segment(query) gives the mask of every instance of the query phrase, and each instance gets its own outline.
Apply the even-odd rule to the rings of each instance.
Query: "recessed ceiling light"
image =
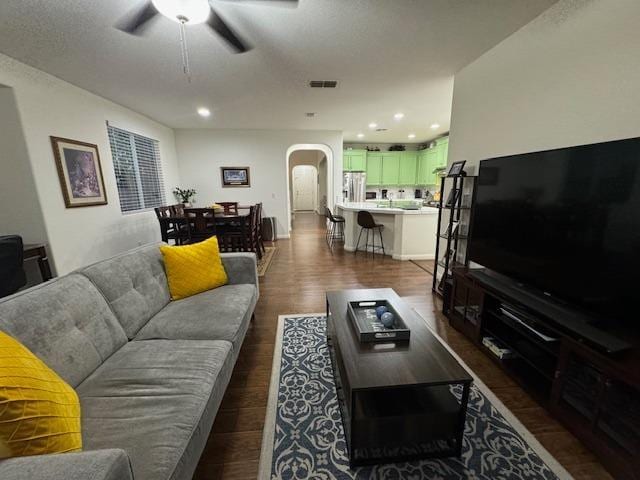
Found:
[[[433,129],[437,129],[441,126],[439,124],[435,123],[431,125],[430,128]]]
[[[358,133],[357,136],[359,138],[364,138],[365,135],[362,133]]]
[[[377,123],[373,122],[368,125],[370,127],[368,128],[375,129],[377,127]]]
[[[205,117],[205,118],[210,116],[211,114],[210,110],[209,109],[204,107],[201,107],[197,109],[197,112],[200,116]]]
[[[409,137],[407,138],[412,139],[416,137],[416,135],[412,133],[407,136]]]
[[[402,120],[400,119],[404,118],[404,114],[399,112],[399,113],[394,114],[394,118],[397,120]]]

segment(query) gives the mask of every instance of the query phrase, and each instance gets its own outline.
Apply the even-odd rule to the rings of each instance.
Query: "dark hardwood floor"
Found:
[[[534,435],[577,480],[607,480],[611,478],[598,461],[575,437],[568,432],[461,334],[451,328],[441,313],[439,300],[430,293],[431,275],[410,261],[401,262],[385,257],[344,252],[338,243],[331,253],[324,240],[324,220],[314,213],[296,214],[292,239],[276,242],[278,249],[269,270],[260,282],[261,296],[256,309],[256,317],[247,335],[231,380],[195,476],[196,480],[220,480],[256,479],[257,475],[278,316],[283,314],[324,312],[325,308],[325,291],[331,289],[390,287],[412,305]]]

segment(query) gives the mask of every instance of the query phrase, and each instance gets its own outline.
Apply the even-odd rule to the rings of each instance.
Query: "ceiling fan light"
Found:
[[[185,24],[190,25],[202,23],[206,22],[210,14],[210,7],[207,0],[152,0],[153,6],[163,15],[176,22],[180,22],[186,18]]]

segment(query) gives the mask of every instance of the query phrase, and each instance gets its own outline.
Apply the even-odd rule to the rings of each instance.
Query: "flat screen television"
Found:
[[[469,252],[470,260],[590,314],[603,326],[611,322],[637,322],[640,297],[640,138],[630,139],[494,158],[480,162]]]

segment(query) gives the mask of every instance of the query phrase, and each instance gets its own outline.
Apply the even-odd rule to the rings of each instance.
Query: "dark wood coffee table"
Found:
[[[411,459],[459,456],[461,451],[468,397],[472,378],[428,328],[422,318],[391,289],[363,289],[327,292],[327,335],[351,466],[406,461]],[[347,302],[352,301],[383,300],[389,301],[411,330],[410,341],[383,343],[360,343],[347,312]]]

